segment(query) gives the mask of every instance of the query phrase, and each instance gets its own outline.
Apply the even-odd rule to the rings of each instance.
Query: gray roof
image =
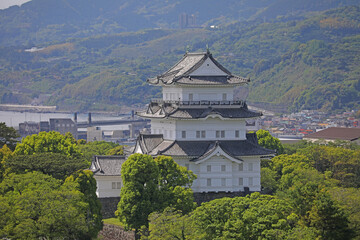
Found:
[[[305,139],[312,139],[310,138],[318,139],[337,140],[354,141],[358,139],[360,139],[360,128],[349,128],[335,127],[331,127],[308,135],[303,137]]]
[[[166,72],[154,78],[149,78],[147,82],[154,85],[163,84],[167,85],[176,84],[199,85],[236,85],[250,82],[250,79],[237,76],[232,74],[212,57],[212,54],[209,52],[204,52],[200,53],[186,53],[182,59]],[[200,67],[207,59],[210,59],[220,70],[224,72],[225,76],[192,76],[192,73]]]
[[[255,134],[247,134],[247,140],[238,140],[198,141],[194,141],[164,140],[161,134],[154,135],[150,134],[146,135],[142,134],[138,139],[140,146],[144,153],[149,154],[155,156],[159,155],[174,156],[181,156],[190,157],[195,160],[209,154],[218,146],[222,148],[224,152],[234,157],[249,156],[256,156],[260,155],[263,156],[267,156],[275,154],[275,151],[263,148],[257,144],[257,140]],[[147,142],[149,143],[149,145],[143,144]],[[148,141],[144,140],[148,138]],[[153,148],[149,146],[153,146]]]
[[[126,160],[124,155],[105,156],[101,156],[95,155],[89,169],[93,172],[95,176],[121,176],[121,167],[122,165],[125,161]]]
[[[213,106],[194,108],[193,107],[179,106],[169,103],[161,103],[151,102],[148,107],[146,111],[138,112],[136,114],[141,117],[150,118],[163,118],[186,119],[198,119],[205,118],[210,115],[219,115],[224,118],[253,118],[262,116],[262,113],[251,111],[248,109],[246,104],[242,105],[234,106],[230,107],[224,106]]]

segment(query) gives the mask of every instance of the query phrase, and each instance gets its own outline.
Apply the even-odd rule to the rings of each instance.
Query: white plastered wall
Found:
[[[120,188],[118,188],[118,184],[116,183],[120,182],[120,186],[122,187],[122,181],[121,176],[98,176],[94,175],[94,177],[97,183],[97,188],[96,193],[99,199],[100,198],[115,197],[119,197],[120,195]],[[113,189],[113,181],[115,184],[115,189]]]
[[[218,86],[214,87],[210,87],[200,86],[196,87],[182,86],[181,87],[177,86],[163,86],[163,100],[186,101],[190,101],[189,96],[191,94],[193,98],[192,101],[199,101],[203,100],[210,101],[220,101],[224,100],[229,101],[233,101],[234,91],[234,86],[226,87]],[[227,99],[223,99],[225,94]]]
[[[213,156],[213,157],[201,163],[197,164],[184,158],[178,158],[174,157],[174,159],[179,165],[184,166],[195,173],[197,177],[192,186],[193,192],[233,192],[244,191],[244,187],[248,187],[250,191],[261,191],[260,177],[261,179],[260,170],[260,156],[248,157],[243,157],[242,168],[238,168],[240,164],[229,160],[223,156]],[[240,177],[242,180],[242,184],[240,184]]]

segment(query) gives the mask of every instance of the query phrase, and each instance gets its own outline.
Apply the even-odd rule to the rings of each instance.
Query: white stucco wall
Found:
[[[190,101],[189,96],[191,93],[193,98],[192,101],[199,101],[203,100],[212,101],[220,101],[224,100],[229,101],[234,101],[234,87],[230,86],[231,87],[218,86],[214,87],[200,86],[196,87],[182,86],[183,87],[175,86],[163,86],[163,100]],[[223,99],[225,93],[226,95],[226,99]]]
[[[260,171],[260,157],[243,157],[242,169],[238,166],[242,164],[231,161],[223,156],[214,156],[203,163],[197,164],[188,160],[190,159],[173,158],[179,165],[184,166],[195,173],[197,177],[192,186],[193,192],[223,192],[244,191],[244,187],[249,187],[250,191],[261,191],[260,178],[261,178]],[[239,183],[241,182],[240,177],[242,180],[242,184]]]
[[[118,183],[120,183],[120,187],[122,187],[122,181],[121,176],[98,176],[94,175],[94,177],[97,183],[97,188],[96,193],[99,198],[115,197],[119,197],[121,188],[120,190]],[[115,188],[113,188],[113,183],[115,183]]]
[[[223,120],[218,117],[210,117],[204,120],[178,120],[176,121],[164,119],[152,119],[151,124],[151,134],[163,134],[165,139],[174,140],[208,140],[242,140],[246,139],[246,131],[245,120],[233,120],[229,119]],[[206,138],[196,138],[196,131],[205,131]],[[182,138],[182,131],[186,131],[186,138]],[[216,138],[216,131],[220,131],[220,138]],[[221,131],[224,131],[226,137],[222,138],[221,136]],[[236,137],[236,133],[237,129],[239,132],[239,137]]]

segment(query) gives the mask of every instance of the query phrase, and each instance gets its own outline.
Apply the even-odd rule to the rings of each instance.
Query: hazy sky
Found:
[[[29,0],[0,0],[0,9],[4,9],[14,5],[20,5],[26,2],[31,1]]]

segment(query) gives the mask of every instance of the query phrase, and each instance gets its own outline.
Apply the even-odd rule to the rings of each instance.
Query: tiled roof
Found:
[[[158,155],[177,156],[182,156],[194,158],[198,158],[202,156],[211,150],[216,144],[221,147],[224,151],[230,155],[237,157],[242,156],[265,155],[274,155],[275,151],[263,148],[254,142],[254,138],[251,134],[247,134],[248,139],[244,140],[240,140],[206,141],[190,141],[168,140],[163,140],[162,142],[152,149],[148,146],[146,146],[147,150],[147,153],[154,156]],[[138,140],[150,137],[151,139],[151,135],[143,135],[138,138]]]
[[[344,128],[336,127],[332,127],[320,131],[315,133],[310,134],[306,136],[303,137],[306,138],[312,138],[321,139],[338,140],[342,140],[353,141],[360,138],[360,128]]]
[[[154,85],[161,84],[169,85],[174,83],[178,84],[199,85],[229,85],[233,84],[235,85],[249,82],[250,79],[237,76],[233,75],[225,68],[219,63],[215,60],[209,52],[202,53],[186,53],[182,59],[166,72],[154,78],[147,79],[147,82]],[[200,67],[208,58],[224,73],[224,76],[192,76],[192,73]]]
[[[262,114],[258,112],[251,111],[247,108],[246,104],[243,106],[240,105],[236,107],[218,106],[201,107],[197,108],[182,106],[177,106],[170,104],[161,104],[152,102],[148,107],[146,111],[136,113],[138,116],[148,118],[164,118],[187,119],[196,119],[205,118],[211,115],[218,115],[224,118],[252,118],[262,116]]]
[[[95,155],[89,169],[93,172],[95,176],[120,176],[121,174],[121,167],[122,165],[125,161],[126,160],[124,155],[104,156],[99,156]]]

